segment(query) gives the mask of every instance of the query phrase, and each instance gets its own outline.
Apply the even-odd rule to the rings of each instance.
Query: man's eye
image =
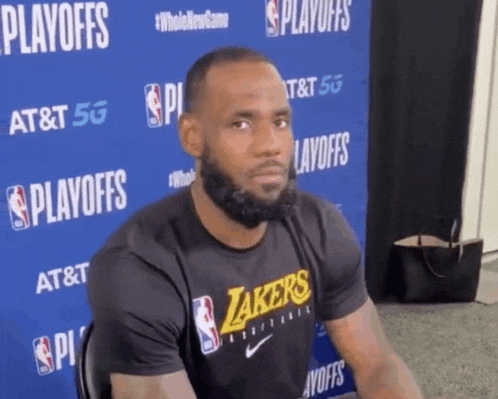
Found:
[[[275,123],[277,127],[282,128],[287,128],[289,125],[289,121],[288,121],[284,119],[280,119],[275,122]]]
[[[245,129],[249,127],[248,123],[245,121],[236,121],[231,125],[238,129]]]

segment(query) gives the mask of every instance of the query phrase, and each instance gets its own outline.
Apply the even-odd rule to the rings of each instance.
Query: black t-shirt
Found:
[[[256,399],[286,398],[297,399],[302,395],[307,374],[314,322],[316,318],[327,320],[341,318],[359,308],[367,299],[361,253],[353,232],[337,208],[310,194],[299,193],[297,211],[309,241],[321,292],[319,304],[313,291],[311,271],[300,263],[298,251],[285,224],[278,221],[269,222],[266,234],[258,244],[247,250],[235,250],[224,245],[211,236],[199,221],[193,207],[190,191],[186,188],[147,207],[137,213],[116,232],[92,259],[88,277],[88,296],[94,322],[94,335],[99,348],[97,361],[108,372],[138,375],[160,375],[186,369],[198,398],[245,398]],[[186,367],[185,344],[185,330],[189,324],[195,344],[189,348],[195,365],[194,369]],[[186,282],[193,323],[189,323],[180,279]]]

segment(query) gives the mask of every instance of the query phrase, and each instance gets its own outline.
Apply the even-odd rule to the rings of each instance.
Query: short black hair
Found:
[[[189,69],[186,76],[184,96],[184,112],[189,112],[194,108],[200,92],[200,89],[205,79],[208,72],[213,66],[224,63],[249,60],[260,61],[276,66],[268,57],[256,51],[249,48],[236,46],[229,46],[216,49],[200,57]]]

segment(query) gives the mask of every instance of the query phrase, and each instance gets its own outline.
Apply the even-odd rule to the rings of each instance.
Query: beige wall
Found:
[[[462,240],[478,237],[484,239],[484,253],[498,251],[498,50],[497,46],[498,32],[498,0],[483,0],[483,9],[480,28],[473,103],[469,137],[469,145],[463,197],[463,221],[461,235]]]

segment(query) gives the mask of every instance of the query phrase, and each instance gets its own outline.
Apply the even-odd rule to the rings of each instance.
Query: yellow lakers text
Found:
[[[228,291],[229,301],[228,309],[220,330],[220,334],[227,334],[243,330],[248,322],[268,313],[278,309],[283,308],[290,302],[298,305],[302,305],[310,298],[311,292],[308,280],[308,270],[301,269],[295,273],[292,273],[260,286],[255,287],[252,291],[247,291],[244,286],[232,288]]]

